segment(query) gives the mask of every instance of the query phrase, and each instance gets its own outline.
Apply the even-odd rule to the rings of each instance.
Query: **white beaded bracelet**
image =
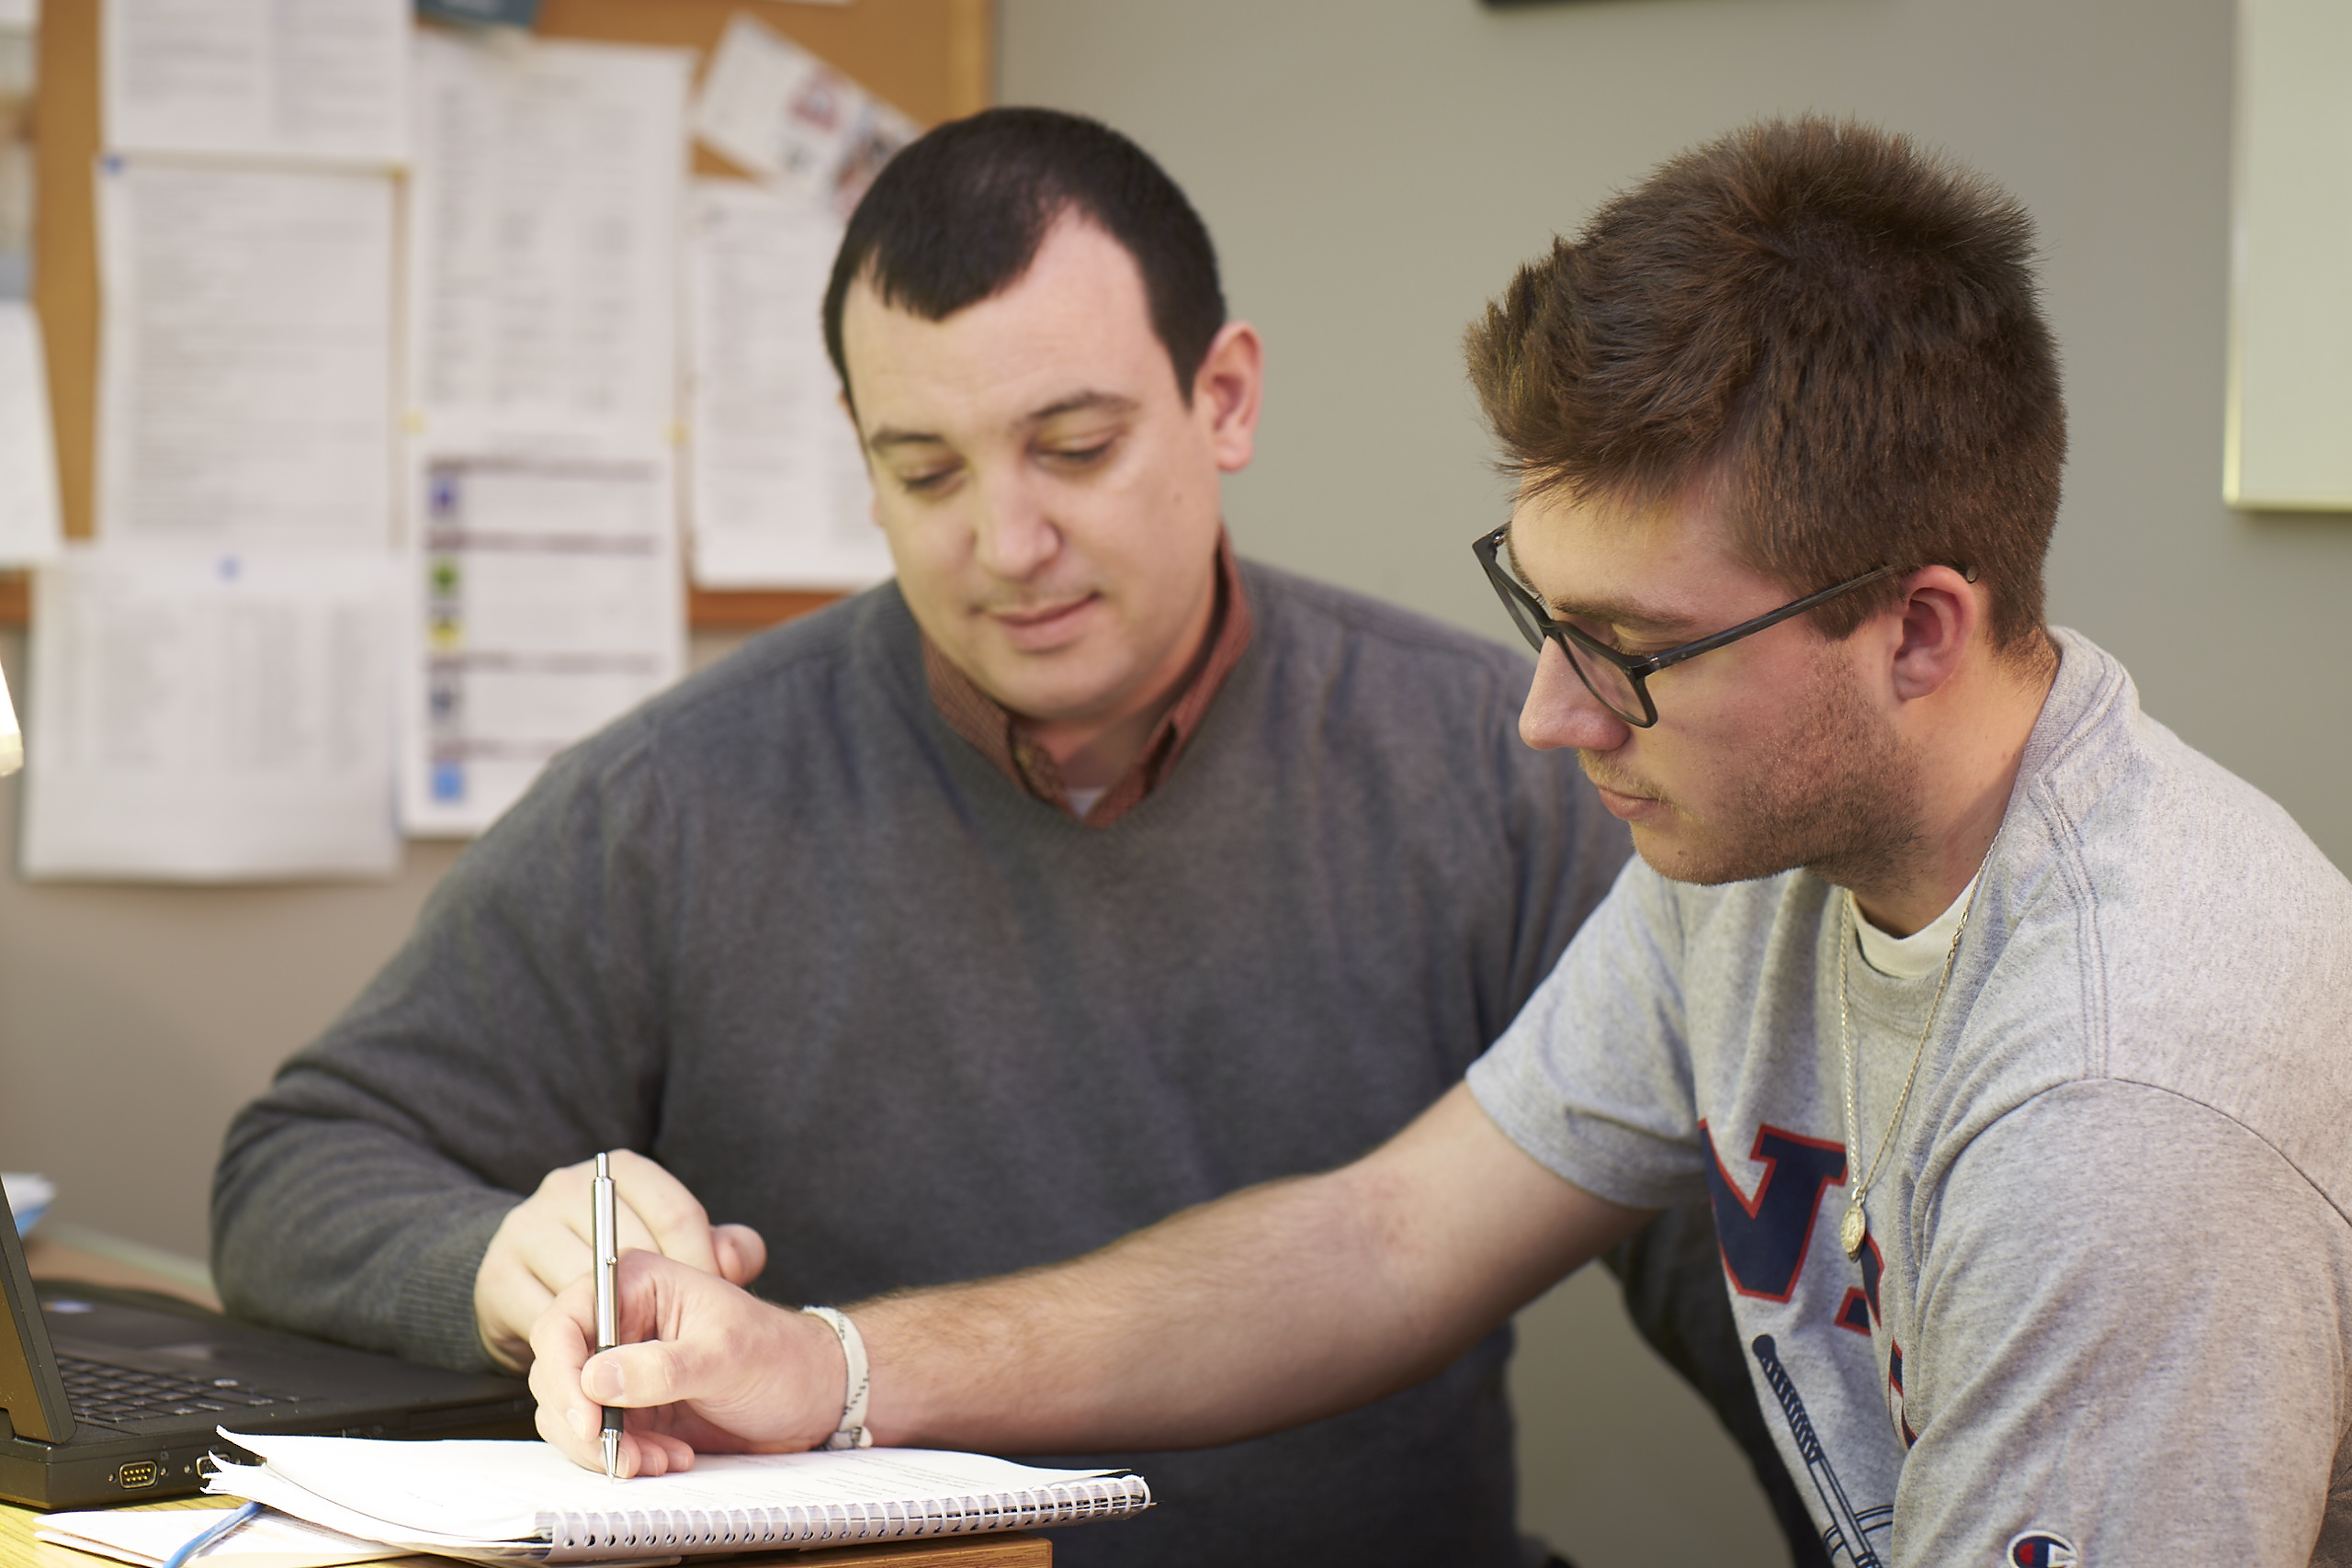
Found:
[[[865,1425],[868,1402],[869,1383],[867,1359],[862,1337],[854,1324],[842,1313],[826,1306],[805,1306],[801,1311],[826,1323],[839,1338],[844,1353],[846,1368],[845,1398],[837,1428],[822,1446],[828,1450],[871,1448],[873,1437]]]

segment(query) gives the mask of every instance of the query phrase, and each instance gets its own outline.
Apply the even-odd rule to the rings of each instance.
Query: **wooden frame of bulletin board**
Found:
[[[91,534],[99,310],[93,169],[100,146],[100,0],[48,0],[41,11],[36,108],[36,211],[34,301],[45,336],[65,533],[74,538]],[[695,48],[707,59],[731,13],[749,11],[926,126],[977,111],[989,101],[992,33],[991,0],[849,0],[844,4],[813,4],[799,0],[542,0],[535,31],[541,36]],[[830,592],[695,591],[690,591],[690,622],[698,628],[754,628],[813,609],[839,596]],[[25,624],[29,596],[23,573],[0,573],[0,624]],[[725,175],[740,172],[697,144],[693,152],[695,173]]]

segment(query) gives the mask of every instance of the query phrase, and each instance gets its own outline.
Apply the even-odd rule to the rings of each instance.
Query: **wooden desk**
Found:
[[[860,1547],[741,1554],[724,1559],[733,1568],[769,1563],[775,1568],[1051,1568],[1052,1543],[1038,1536],[1015,1532]],[[36,1237],[25,1242],[28,1270],[37,1277],[68,1278],[91,1283],[165,1292],[218,1310],[219,1302],[196,1290],[129,1265]],[[107,1560],[35,1540],[33,1530],[41,1515],[33,1510],[0,1502],[0,1568],[124,1568]],[[210,1495],[133,1506],[141,1508],[220,1507],[224,1499]],[[392,1559],[387,1568],[454,1568],[450,1560],[431,1557]]]
[[[98,1254],[63,1246],[37,1234],[22,1241],[28,1273],[36,1279],[61,1279],[118,1288],[145,1290],[178,1297],[217,1313],[222,1308],[217,1296],[188,1284]]]
[[[776,1568],[1051,1568],[1051,1542],[1032,1534],[1011,1533],[861,1547],[744,1554],[724,1560],[733,1568],[767,1564]],[[112,1561],[35,1540],[34,1529],[41,1515],[22,1507],[0,1503],[0,1568],[124,1568]],[[220,1507],[225,1499],[206,1496],[136,1506],[141,1508]],[[431,1557],[390,1559],[382,1568],[454,1568],[450,1560]]]

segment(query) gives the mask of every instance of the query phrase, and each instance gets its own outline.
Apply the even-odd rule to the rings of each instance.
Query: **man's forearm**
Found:
[[[981,1283],[909,1292],[858,1304],[852,1312],[867,1350],[871,1386],[864,1423],[876,1442],[1033,1453],[1220,1444],[1353,1406],[1434,1373],[1533,1295],[1629,1232],[1647,1215],[1608,1202],[1557,1178],[1510,1142],[1459,1086],[1381,1150],[1340,1171],[1254,1188],[1190,1211],[1081,1259]],[[621,1451],[622,1474],[663,1473],[704,1452],[790,1450],[823,1441],[843,1412],[844,1354],[831,1327],[662,1257],[632,1252],[620,1258],[620,1347],[594,1354],[593,1295],[583,1280],[562,1291],[531,1333],[539,1431],[582,1464],[595,1463],[599,1403],[632,1410]]]
[[[471,1284],[483,1248],[515,1197],[466,1177],[443,1159],[377,1123],[249,1110],[239,1121],[214,1187],[213,1263],[220,1291],[232,1312],[288,1328],[468,1371],[490,1365],[472,1322]]]
[[[1231,1441],[1352,1407],[1435,1373],[1536,1293],[1629,1231],[1645,1217],[1563,1183],[1509,1144],[1460,1089],[1384,1149],[1341,1171],[1261,1186],[1183,1213],[1079,1261],[993,1280],[883,1298],[855,1310],[873,1364],[869,1424],[880,1442],[1036,1452],[1198,1446]]]
[[[1404,1292],[1387,1282],[1364,1216],[1347,1201],[1344,1174],[1280,1181],[1180,1215],[1080,1261],[993,1280],[886,1298],[855,1309],[872,1359],[871,1424],[880,1443],[957,1447],[1009,1452],[1179,1448],[1234,1441],[1361,1404],[1436,1371],[1485,1330],[1477,1325],[1416,1325]]]

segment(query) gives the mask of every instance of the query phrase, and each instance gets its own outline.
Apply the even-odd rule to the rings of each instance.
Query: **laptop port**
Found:
[[[136,1490],[153,1486],[160,1478],[161,1467],[157,1461],[144,1461],[125,1463],[119,1468],[114,1478],[117,1485],[125,1490]]]

